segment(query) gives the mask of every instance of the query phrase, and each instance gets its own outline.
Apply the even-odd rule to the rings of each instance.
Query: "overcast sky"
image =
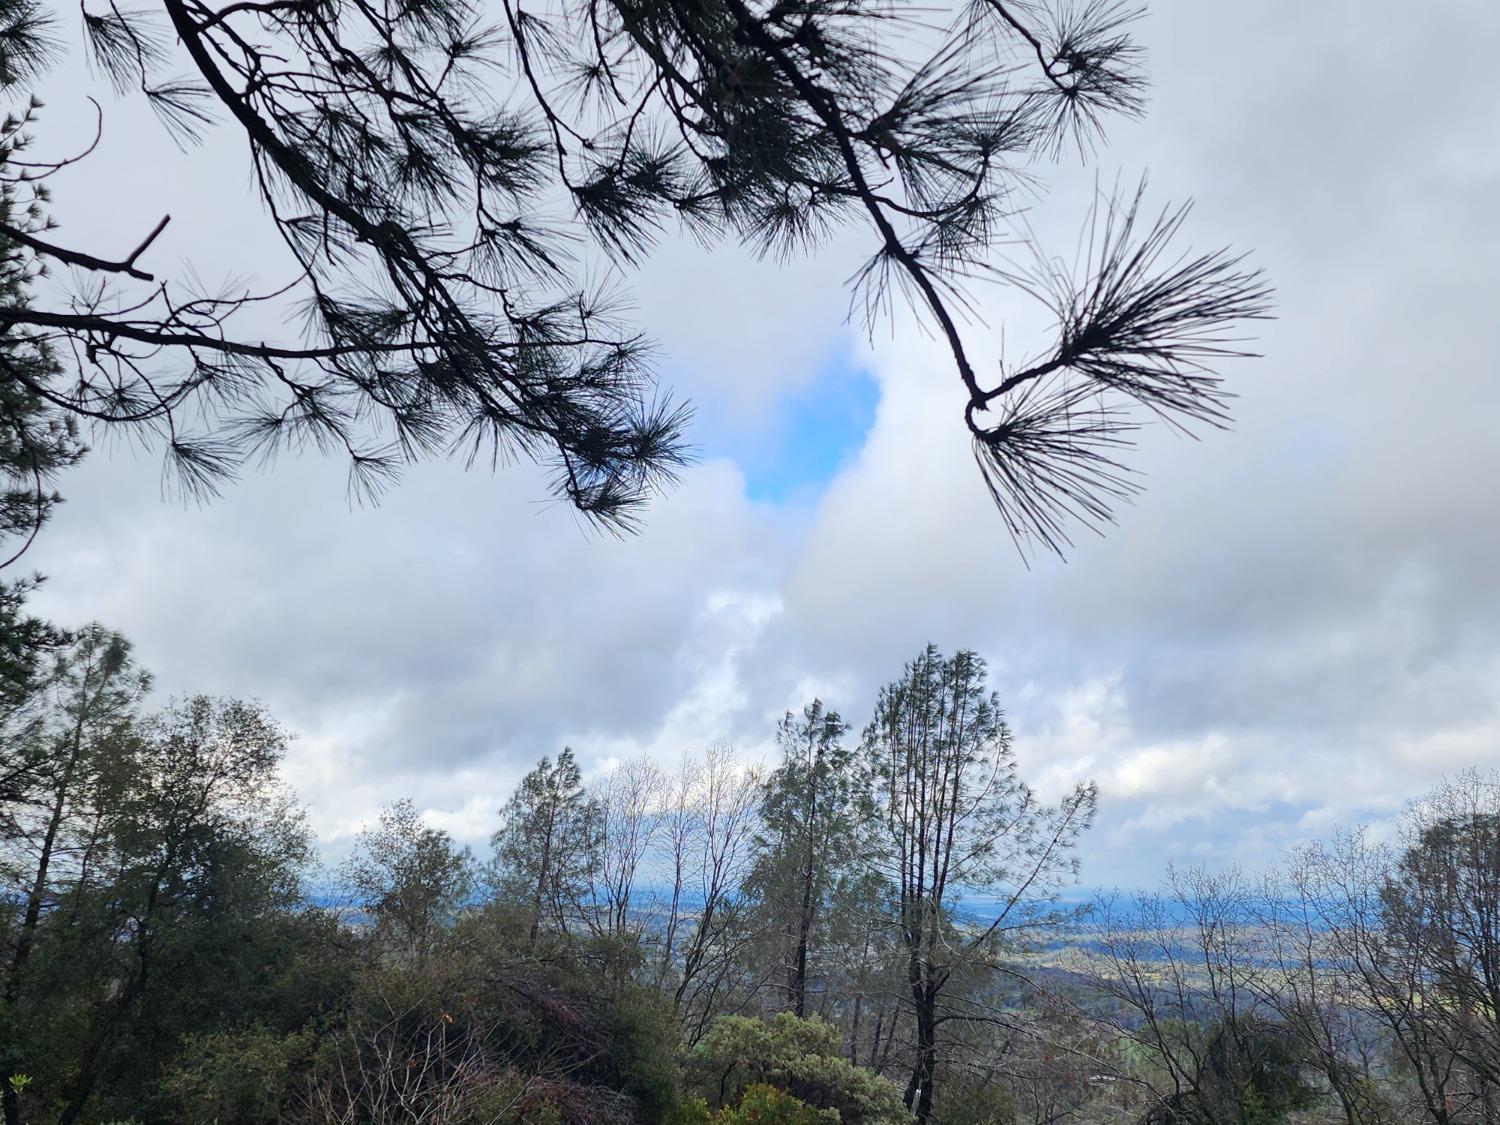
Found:
[[[720,740],[765,756],[778,714],[818,694],[861,728],[877,691],[928,641],[985,655],[1017,736],[1024,773],[1049,795],[1090,776],[1101,786],[1100,823],[1081,849],[1086,884],[1154,884],[1167,860],[1264,866],[1288,844],[1351,822],[1381,821],[1448,772],[1500,763],[1500,440],[1500,103],[1490,74],[1500,21],[1494,1],[1270,0],[1256,4],[1158,0],[1138,32],[1151,54],[1153,107],[1140,125],[1117,126],[1095,165],[1057,165],[1031,218],[1043,236],[1068,251],[1096,181],[1150,173],[1153,200],[1196,198],[1188,240],[1251,249],[1277,286],[1279,318],[1259,336],[1264,358],[1227,369],[1239,399],[1234,430],[1191,441],[1148,428],[1138,458],[1147,490],[1104,538],[1083,537],[1065,565],[1043,558],[1028,571],[1006,537],[971,458],[950,360],[905,317],[868,340],[845,323],[844,280],[858,260],[858,239],[786,268],[674,241],[627,279],[668,383],[696,402],[698,462],[628,542],[589,534],[524,466],[491,475],[444,463],[413,471],[379,508],[350,510],[340,463],[287,459],[201,510],[162,500],[157,459],[104,444],[62,483],[68,501],[27,559],[50,578],[36,606],[64,625],[101,620],[129,635],[164,693],[210,692],[259,697],[298,734],[287,768],[326,847],[337,853],[382,804],[406,795],[466,842],[482,844],[506,795],[533,761],[569,743],[590,773],[640,753],[667,759]],[[56,214],[74,243],[124,251],[171,210],[149,268],[274,279],[241,148],[226,136],[184,157],[151,121],[72,65],[48,89],[49,143],[87,134],[94,92],[111,126],[98,154],[57,187]],[[985,320],[1019,353],[1044,344],[1036,317],[1013,292],[984,291]]]

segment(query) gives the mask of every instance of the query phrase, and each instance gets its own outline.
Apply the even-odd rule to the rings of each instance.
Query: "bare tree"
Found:
[[[1443,1125],[1470,1120],[1500,1120],[1500,1033],[1495,1008],[1500,971],[1500,788],[1494,776],[1471,772],[1443,785],[1407,810],[1395,847],[1372,842],[1363,831],[1348,833],[1300,855],[1298,869],[1319,926],[1328,936],[1328,962],[1387,1034],[1401,1082],[1385,1091],[1398,1113]]]
[[[1108,895],[1094,903],[1085,931],[1099,964],[1088,976],[1089,994],[1095,999],[1093,1015],[1125,1049],[1100,1059],[1100,1069],[1126,1087],[1137,1086],[1148,1092],[1138,1120],[1165,1125],[1233,1125],[1253,1103],[1283,1113],[1307,1103],[1312,1093],[1300,1083],[1300,1061],[1294,1038],[1265,1000],[1269,971],[1262,934],[1256,923],[1257,887],[1236,870],[1215,874],[1196,869],[1171,868],[1161,892],[1132,899]]]
[[[646,922],[639,911],[637,879],[656,845],[665,815],[667,780],[660,767],[647,758],[622,763],[595,786],[593,806],[600,821],[598,833],[598,860],[593,876],[594,885],[589,898],[589,924],[596,933],[637,943]]]
[[[1337,1102],[1345,1125],[1377,1125],[1392,1120],[1392,1092],[1385,1078],[1385,1055],[1389,1039],[1379,1019],[1373,1016],[1358,972],[1346,953],[1354,916],[1339,906],[1347,897],[1331,893],[1326,850],[1304,847],[1293,852],[1285,872],[1267,877],[1260,885],[1257,921],[1264,934],[1267,968],[1260,993],[1264,1001],[1299,1038],[1306,1058],[1315,1065]]]
[[[1381,892],[1387,948],[1404,963],[1412,964],[1427,996],[1433,998],[1419,1013],[1433,1035],[1472,1077],[1470,1093],[1482,1107],[1486,1120],[1500,1120],[1500,775],[1470,770],[1443,784],[1409,809],[1403,824],[1400,855]]]
[[[689,1044],[697,1041],[717,1016],[743,1003],[759,982],[745,979],[744,952],[750,944],[739,890],[753,858],[753,836],[760,789],[760,773],[740,762],[731,746],[715,745],[698,761],[685,756],[671,781],[663,828],[664,858],[670,881],[655,977],[669,991]]]
[[[355,1019],[333,1036],[331,1073],[315,1083],[304,1096],[299,1118],[309,1125],[495,1125],[512,1120],[534,1078],[522,1078],[494,1058],[482,1030],[418,1008],[396,1009],[389,1006],[382,1019]]]

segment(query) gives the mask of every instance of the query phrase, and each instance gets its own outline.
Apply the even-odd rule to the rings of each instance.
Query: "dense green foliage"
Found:
[[[838,1120],[853,1125],[896,1125],[907,1117],[895,1087],[871,1071],[855,1066],[843,1057],[838,1029],[816,1017],[804,1020],[789,1012],[778,1013],[770,1023],[755,1017],[726,1016],[686,1055],[687,1077],[713,1107],[741,1103],[749,1091],[769,1086],[789,1093],[813,1108],[833,1111]]]
[[[49,344],[18,329],[13,323],[0,322],[0,572],[21,558],[60,500],[54,486],[57,475],[84,455],[76,417],[47,400],[35,387],[56,377],[61,369]],[[23,309],[29,306],[31,283],[45,269],[2,233],[6,228],[33,233],[45,223],[46,185],[28,182],[24,166],[30,139],[27,131],[39,106],[30,98],[19,111],[7,112],[0,126],[0,308]],[[50,651],[63,641],[60,632],[25,611],[25,598],[39,579],[13,577],[0,583],[0,718],[25,700],[25,688]],[[47,54],[47,42],[39,34],[40,11],[26,0],[0,2],[0,94],[9,94],[14,83],[31,76]],[[0,793],[4,792],[5,776],[0,772]]]

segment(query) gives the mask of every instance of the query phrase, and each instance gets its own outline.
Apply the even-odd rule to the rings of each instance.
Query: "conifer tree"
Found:
[[[32,285],[48,268],[24,243],[47,224],[45,206],[50,197],[46,183],[33,176],[32,132],[41,105],[26,90],[54,57],[58,45],[51,32],[51,16],[34,0],[0,0],[0,98],[8,103],[0,128],[0,307],[14,311],[29,307]],[[62,367],[50,346],[16,327],[8,317],[0,328],[0,485],[0,536],[33,536],[57,499],[47,487],[57,471],[80,457],[76,418],[32,388],[59,377]],[[12,545],[0,559],[0,570],[18,553]]]
[[[1019,775],[1011,734],[995,693],[987,688],[985,661],[969,650],[946,658],[931,644],[880,695],[862,741],[886,838],[878,860],[896,891],[896,921],[906,964],[906,998],[914,1034],[905,1103],[921,1123],[933,1115],[944,1026],[987,1017],[958,1000],[950,986],[966,969],[984,962],[1036,920],[1035,913],[1077,869],[1072,847],[1091,821],[1097,793],[1091,783],[1078,786],[1055,806],[1044,805]],[[987,920],[961,910],[963,894],[982,894],[995,900]]]
[[[495,885],[502,898],[525,905],[529,912],[529,944],[534,947],[544,926],[566,934],[570,920],[577,917],[597,862],[600,819],[596,801],[585,790],[572,750],[565,747],[554,762],[546,756],[525,776],[501,813],[502,825],[493,836]]]
[[[759,854],[747,880],[747,891],[757,899],[757,909],[769,930],[776,935],[777,958],[783,965],[788,1008],[798,1017],[806,1016],[809,966],[825,936],[829,907],[841,885],[857,875],[856,864],[861,823],[868,809],[868,796],[860,777],[856,754],[841,741],[848,728],[840,717],[815,699],[798,715],[786,714],[777,728],[783,762],[767,777],[760,807]]]
[[[84,455],[75,415],[47,399],[35,389],[60,377],[62,371],[50,345],[5,319],[0,324],[0,574],[20,560],[60,500],[54,486],[57,475]],[[9,231],[25,236],[43,226],[46,185],[27,181],[29,133],[39,106],[33,98],[21,96],[20,105],[0,119],[0,310],[16,310],[28,307],[33,282],[43,267]],[[0,579],[0,722],[24,701],[47,653],[65,642],[61,632],[25,610],[26,597],[38,581],[37,577]],[[0,0],[0,99],[13,96],[47,58],[50,41],[44,33],[44,12],[29,0]]]

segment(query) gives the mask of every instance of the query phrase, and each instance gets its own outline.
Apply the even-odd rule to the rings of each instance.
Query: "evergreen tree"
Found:
[[[76,461],[84,451],[78,439],[76,414],[63,408],[42,392],[63,374],[51,343],[20,327],[13,317],[30,308],[33,282],[46,271],[46,263],[29,250],[25,242],[46,226],[47,184],[33,178],[29,151],[39,103],[23,92],[56,47],[51,16],[31,0],[0,0],[0,98],[20,100],[20,108],[6,113],[0,124],[0,308],[11,314],[0,318],[0,571],[20,558],[59,500],[51,485],[58,472]]]
[[[882,689],[862,743],[887,841],[878,858],[898,895],[896,919],[905,956],[907,1000],[915,1033],[905,1103],[921,1123],[931,1119],[937,1083],[941,1025],[985,1016],[954,1001],[963,971],[991,956],[1001,942],[1034,921],[1033,912],[1076,867],[1071,849],[1091,821],[1096,795],[1093,785],[1080,785],[1057,806],[1044,806],[1019,776],[1011,736],[996,694],[986,688],[986,664],[974,652],[962,651],[947,659],[930,644],[895,682]],[[964,891],[997,897],[993,918],[986,923],[964,916],[958,908]]]
[[[555,763],[546,756],[525,776],[501,814],[502,824],[490,841],[495,851],[493,879],[497,892],[508,901],[524,905],[529,912],[529,946],[534,947],[544,926],[566,934],[570,918],[576,918],[597,863],[601,817],[596,802],[586,791],[571,748],[564,748]]]
[[[28,966],[47,912],[57,909],[60,888],[88,879],[88,868],[99,860],[102,822],[108,811],[101,788],[103,779],[119,770],[115,759],[125,750],[134,709],[150,680],[135,667],[127,640],[95,624],[86,628],[57,656],[30,724],[9,730],[0,747],[0,769],[8,778],[8,791],[0,802],[0,877],[19,892],[19,910],[13,924],[7,926],[3,983],[0,987],[0,1069],[9,1074],[17,1070],[26,1032],[21,1010]],[[6,1125],[19,1122],[16,1093],[7,1086],[3,1093]]]
[[[38,389],[59,378],[62,371],[50,345],[0,316],[0,573],[24,555],[60,499],[54,487],[57,474],[83,456],[75,415],[46,398]],[[0,309],[19,310],[29,307],[32,284],[43,268],[9,232],[25,236],[43,226],[47,185],[28,181],[24,162],[38,103],[26,96],[20,109],[0,119]],[[0,581],[0,723],[24,703],[48,651],[56,649],[65,639],[60,631],[25,611],[25,598],[40,579],[33,577]],[[50,16],[31,0],[0,0],[0,98],[16,95],[16,86],[32,79],[51,53]]]
[[[853,1065],[840,1056],[837,1030],[817,1017],[803,1020],[783,1011],[770,1022],[735,1015],[718,1020],[686,1056],[687,1079],[696,1085],[711,1106],[720,1107],[733,1102],[754,1087],[767,1085],[789,1093],[824,1112],[813,1120],[839,1121],[851,1125],[899,1125],[906,1120],[898,1092],[886,1078]],[[777,1117],[746,1114],[745,1121],[778,1121]]]
[[[836,712],[826,710],[819,699],[805,706],[800,716],[786,713],[777,730],[783,760],[767,779],[760,805],[759,854],[746,882],[746,890],[756,899],[763,926],[777,937],[776,960],[783,966],[788,1007],[798,1018],[806,1015],[810,962],[826,942],[829,908],[842,885],[857,876],[859,831],[870,805],[855,753],[841,742],[848,728]]]

